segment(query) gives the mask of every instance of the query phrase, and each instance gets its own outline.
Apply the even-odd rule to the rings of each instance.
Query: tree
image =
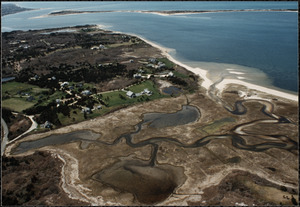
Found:
[[[294,205],[298,205],[297,201],[296,200],[293,196],[293,194],[291,200]]]

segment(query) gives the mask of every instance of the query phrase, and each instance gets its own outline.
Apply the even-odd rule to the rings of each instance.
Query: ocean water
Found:
[[[230,12],[191,14],[164,16],[155,14],[135,13],[125,12],[129,10],[205,10],[228,9],[298,9],[298,2],[271,2],[267,1],[263,2],[214,2],[210,1],[204,2],[94,2],[79,2],[16,2],[18,6],[37,9],[37,10],[23,12],[2,17],[2,32],[16,30],[25,30],[91,24],[99,24],[105,29],[127,33],[136,34],[162,46],[174,49],[170,53],[174,58],[193,67],[199,67],[209,71],[208,76],[215,81],[225,75],[260,85],[271,87],[275,87],[292,92],[298,92],[298,12]],[[39,16],[66,9],[87,11],[92,10],[116,10],[124,12],[84,14],[59,16],[43,18],[34,18]]]

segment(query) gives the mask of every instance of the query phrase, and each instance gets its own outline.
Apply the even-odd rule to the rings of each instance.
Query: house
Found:
[[[173,77],[174,76],[173,72],[170,72],[166,75],[169,77]]]
[[[31,102],[32,101],[36,99],[32,96],[29,96],[26,100]]]
[[[147,87],[146,89],[144,89],[143,93],[147,95],[152,95],[152,91],[149,91]]]
[[[133,91],[129,91],[125,94],[130,98],[132,98],[136,97],[135,93],[131,92]]]
[[[55,80],[56,80],[56,77],[54,76],[50,79]]]
[[[100,109],[102,109],[102,107],[103,106],[99,105],[97,107],[98,111]]]
[[[99,47],[99,49],[106,49],[106,47],[104,45],[100,44]]]
[[[89,90],[85,90],[81,92],[81,94],[86,95],[91,95],[92,94]]]
[[[52,124],[48,121],[46,121],[42,126],[42,127],[47,128],[51,128],[52,126]]]
[[[131,59],[130,58],[129,62],[132,63],[135,61]]]
[[[146,67],[153,68],[155,67],[154,64],[147,64]]]
[[[149,58],[149,62],[154,63],[156,62],[156,59],[154,58]]]
[[[133,77],[137,79],[141,78],[142,77],[141,74],[134,74]]]
[[[69,85],[69,82],[63,82],[62,84],[61,82],[61,87],[64,87]]]
[[[167,66],[163,63],[161,62],[159,62],[156,68],[161,69],[165,67]]]
[[[56,103],[58,104],[61,103],[61,99],[56,99]]]
[[[91,112],[91,109],[88,107],[86,107],[82,109],[83,114],[84,112],[89,113]]]

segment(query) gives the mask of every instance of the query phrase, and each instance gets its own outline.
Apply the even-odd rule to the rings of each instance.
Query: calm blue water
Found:
[[[226,74],[227,68],[233,68],[237,71],[241,71],[246,74],[238,76],[245,80],[256,84],[268,86],[272,85],[287,90],[298,92],[298,12],[243,12],[209,13],[171,16],[164,16],[152,14],[132,13],[125,12],[127,10],[204,10],[227,9],[298,9],[298,2],[292,2],[206,2],[78,2],[16,2],[19,6],[39,9],[39,10],[24,12],[2,17],[2,31],[23,30],[90,24],[99,24],[110,30],[136,34],[165,47],[172,48],[176,51],[171,53],[175,58],[192,66],[198,66],[209,71],[211,76],[217,77],[222,72]],[[113,13],[72,15],[43,18],[31,18],[64,9],[85,10],[120,10],[124,12]]]

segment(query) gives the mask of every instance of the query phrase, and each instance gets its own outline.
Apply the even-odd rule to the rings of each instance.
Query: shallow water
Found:
[[[115,31],[136,34],[160,45],[169,48],[173,48],[175,52],[171,55],[177,59],[198,62],[207,62],[221,64],[236,64],[240,68],[246,66],[252,68],[257,68],[269,77],[256,79],[248,76],[248,72],[242,76],[247,79],[251,79],[260,85],[270,84],[283,89],[298,92],[298,86],[298,16],[298,12],[238,12],[190,14],[167,16],[152,14],[120,12],[69,15],[35,19],[31,18],[65,9],[84,10],[183,10],[242,9],[298,9],[298,2],[162,2],[116,2],[75,2],[71,3],[61,2],[36,2],[18,2],[20,6],[45,9],[23,12],[2,17],[2,31],[38,29],[91,24],[98,24]]]
[[[83,130],[81,131],[76,131],[64,134],[54,134],[47,137],[36,140],[30,141],[25,141],[20,143],[18,147],[13,150],[13,154],[17,154],[25,152],[29,150],[41,148],[46,146],[55,145],[60,145],[72,142],[87,140],[81,144],[83,149],[88,147],[88,141],[92,141],[98,139],[102,135],[93,132],[89,130]]]
[[[150,127],[155,128],[161,128],[175,126],[187,124],[196,121],[200,117],[200,113],[198,109],[196,107],[192,106],[183,106],[181,110],[174,113],[148,113],[144,115],[144,120],[142,124],[142,125],[146,124]]]
[[[172,94],[175,95],[179,95],[181,91],[182,90],[174,86],[168,86],[170,87],[166,87],[162,89],[162,93],[163,92],[167,94],[172,95]]]

